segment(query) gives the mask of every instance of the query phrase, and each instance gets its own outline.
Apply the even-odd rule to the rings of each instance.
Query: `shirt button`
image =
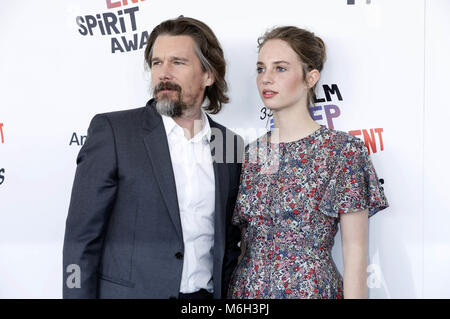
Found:
[[[183,258],[183,254],[181,252],[177,252],[175,255],[176,258],[178,259],[182,259]]]

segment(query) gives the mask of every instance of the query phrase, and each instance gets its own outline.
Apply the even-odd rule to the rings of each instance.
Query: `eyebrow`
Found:
[[[171,58],[170,56],[170,61],[171,61],[177,60],[186,62],[190,61],[186,58],[174,56],[172,56]],[[162,60],[158,57],[154,57],[150,60],[153,62],[154,61],[158,61]]]
[[[172,57],[169,59],[173,61],[174,60],[186,61],[184,62],[190,61],[186,58],[185,58],[173,56],[174,57]]]
[[[272,62],[272,64],[284,64],[282,63],[287,64],[289,65],[290,63],[286,61],[282,60],[278,61]],[[265,65],[263,62],[259,61],[258,60],[257,65]]]

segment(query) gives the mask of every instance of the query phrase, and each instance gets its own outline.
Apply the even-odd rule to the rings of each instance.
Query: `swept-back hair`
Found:
[[[178,18],[164,21],[154,28],[149,37],[145,51],[145,60],[150,70],[152,66],[151,63],[154,43],[159,35],[169,35],[174,36],[185,35],[189,36],[194,40],[196,53],[199,59],[204,72],[211,72],[214,77],[214,83],[205,89],[205,93],[204,98],[208,96],[209,104],[204,109],[210,113],[216,114],[221,110],[222,104],[230,102],[227,94],[228,86],[225,80],[226,66],[223,51],[218,40],[211,29],[204,23],[196,19],[180,16]]]
[[[305,77],[306,73],[316,68],[320,73],[326,60],[326,50],[325,45],[322,39],[314,34],[313,32],[293,26],[284,26],[282,27],[277,27],[268,31],[258,39],[258,50],[260,51],[266,42],[273,39],[279,39],[287,42],[298,56],[303,65],[303,76]],[[308,102],[310,105],[314,105],[316,97],[315,90],[316,85],[308,90]]]

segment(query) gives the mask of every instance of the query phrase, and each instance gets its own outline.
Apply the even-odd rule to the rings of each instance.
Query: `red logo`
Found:
[[[378,135],[378,143],[380,147],[379,150],[382,151],[384,150],[383,140],[382,136],[383,130],[383,128],[376,128],[368,130],[366,129],[358,130],[353,130],[349,131],[349,133],[355,136],[363,135],[364,139],[364,141],[368,150],[368,154],[370,154],[372,149],[373,154],[377,152],[377,138],[376,138]],[[377,135],[374,134],[377,133]]]
[[[3,128],[3,123],[0,123],[0,136],[1,142],[3,145],[4,141],[4,137]]]
[[[110,9],[128,5],[128,0],[125,0],[112,2],[112,0],[106,0],[107,8]],[[132,3],[136,3],[139,2],[139,0],[131,0]],[[140,0],[140,1],[144,1],[145,0]]]

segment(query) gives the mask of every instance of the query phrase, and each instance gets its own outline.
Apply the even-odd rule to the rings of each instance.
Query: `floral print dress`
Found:
[[[369,156],[366,146],[360,139],[348,134],[321,126],[318,130],[306,137],[294,142],[274,144],[268,142],[271,131],[246,147],[240,188],[232,221],[234,225],[246,228],[243,239],[246,246],[245,254],[233,273],[228,293],[230,298],[343,298],[343,280],[334,263],[331,254],[340,214],[367,209],[370,217],[380,210],[387,208],[388,204]]]

